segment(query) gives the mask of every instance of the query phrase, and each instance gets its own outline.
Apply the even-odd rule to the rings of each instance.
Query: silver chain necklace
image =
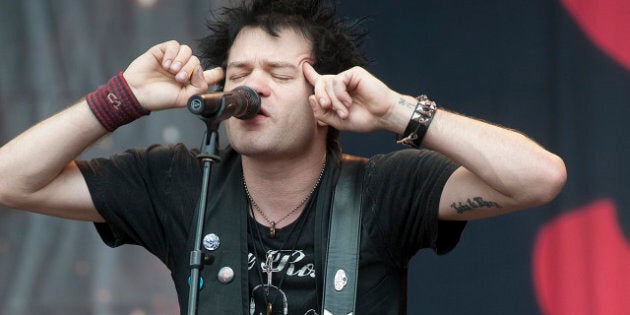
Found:
[[[318,186],[323,176],[324,171],[326,163],[324,163],[318,178],[316,182],[308,194],[301,200],[299,204],[295,207],[283,217],[276,221],[271,220],[267,216],[257,204],[252,197],[248,189],[247,184],[243,174],[243,183],[245,191],[250,202],[253,207],[265,220],[270,226],[269,229],[269,233],[270,237],[274,238],[276,230],[276,225],[286,219],[294,213],[304,205],[310,198]]]

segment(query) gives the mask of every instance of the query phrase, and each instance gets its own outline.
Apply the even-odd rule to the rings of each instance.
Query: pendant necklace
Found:
[[[249,191],[243,174],[243,183],[245,191],[250,202],[252,206],[265,220],[269,225],[269,233],[270,237],[274,238],[276,233],[276,225],[289,217],[298,210],[309,200],[313,193],[316,189],[321,181],[325,169],[326,163],[324,162],[318,178],[316,182],[308,194],[301,200],[299,204],[290,211],[284,216],[276,221],[269,219],[267,216],[257,204],[254,200]]]
[[[268,300],[269,292],[269,288],[270,288],[272,284],[273,262],[273,258],[272,253],[268,252],[266,258],[266,265],[263,271],[267,274],[267,286],[265,289],[267,304],[266,307],[266,313],[267,315],[271,315],[273,310],[272,303]]]
[[[272,300],[270,297],[270,290],[273,286],[273,271],[274,267],[273,263],[274,259],[273,254],[271,250],[265,250],[262,233],[258,223],[257,223],[253,205],[252,205],[251,201],[248,206],[248,212],[252,215],[248,217],[248,230],[253,239],[254,245],[254,250],[256,257],[260,257],[258,250],[259,247],[265,257],[265,266],[260,265],[258,269],[258,274],[262,285],[263,281],[263,273],[266,273],[265,298],[264,296],[265,309],[265,313],[269,315],[273,314],[273,305],[277,296],[277,294]],[[309,216],[312,200],[307,207],[306,212],[302,214],[298,221],[293,224],[286,238],[279,249],[281,252],[290,240],[294,241],[291,248],[294,250],[302,234],[301,232]],[[283,273],[277,284],[277,290],[280,290],[285,279],[286,273]],[[297,237],[293,238],[293,235],[296,230],[298,231]]]

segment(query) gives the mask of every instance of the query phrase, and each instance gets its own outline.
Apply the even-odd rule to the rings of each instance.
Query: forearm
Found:
[[[13,208],[22,209],[60,217],[82,220],[103,221],[92,200],[87,183],[73,160],[87,148],[107,133],[152,111],[184,107],[191,95],[207,91],[208,87],[223,79],[223,70],[219,68],[203,71],[197,57],[193,56],[190,48],[175,41],[168,41],[154,46],[133,61],[123,74],[116,76],[87,96],[87,101],[83,100],[78,103],[31,128],[0,148],[0,203]]]
[[[561,159],[522,134],[515,131],[439,109],[436,114],[423,140],[423,145],[429,148],[442,153],[460,164],[477,176],[490,187],[499,193],[524,205],[533,205],[547,202],[554,198],[562,187],[566,176],[564,164]]]
[[[48,185],[80,154],[89,146],[95,142],[107,132],[95,117],[84,100],[39,123],[0,148],[0,190],[2,200],[17,198],[35,193]]]

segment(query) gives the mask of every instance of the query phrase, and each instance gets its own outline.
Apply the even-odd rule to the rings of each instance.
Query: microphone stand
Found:
[[[201,120],[205,122],[207,129],[197,158],[202,162],[203,171],[201,191],[197,208],[197,218],[194,232],[195,234],[194,246],[190,253],[190,265],[191,271],[189,279],[189,288],[188,315],[197,315],[198,292],[200,288],[199,277],[200,271],[205,264],[212,264],[212,259],[208,255],[203,253],[201,249],[203,228],[207,204],[209,190],[209,186],[213,164],[220,162],[220,157],[218,153],[218,129],[225,106],[225,101],[222,99],[220,109],[210,117],[206,117],[200,116]]]

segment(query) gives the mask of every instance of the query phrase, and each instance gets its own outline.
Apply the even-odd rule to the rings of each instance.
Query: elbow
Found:
[[[0,205],[4,206],[8,208],[18,208],[20,207],[20,203],[19,201],[25,198],[19,198],[18,196],[19,194],[8,187],[1,184],[0,185]]]
[[[535,177],[530,186],[531,188],[532,186],[529,203],[533,206],[540,206],[548,203],[554,200],[560,193],[564,187],[567,179],[567,171],[563,160],[556,155],[552,155],[549,159],[539,167]]]
[[[547,203],[552,201],[558,196],[563,189],[567,180],[567,172],[565,164],[563,160],[557,155],[553,155],[549,164],[547,168],[546,177],[547,178],[545,187],[547,192],[544,194],[543,203]]]
[[[8,185],[5,185],[5,182],[0,182],[0,205],[9,207],[10,199],[10,194],[8,191]]]
[[[12,202],[11,194],[9,194],[5,188],[0,184],[0,206],[4,206],[10,208],[14,208],[15,204],[16,203]]]
[[[29,200],[31,200],[36,191],[29,190],[14,181],[3,181],[5,182],[0,183],[0,205],[4,206],[8,208],[19,209],[27,209],[29,205]]]

